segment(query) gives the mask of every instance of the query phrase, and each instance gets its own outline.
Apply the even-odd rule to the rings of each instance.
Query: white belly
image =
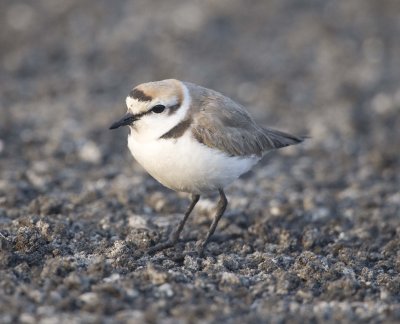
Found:
[[[128,146],[135,159],[145,168],[148,173],[165,186],[176,191],[180,191],[200,194],[222,188],[229,184],[241,175],[246,172],[259,161],[259,157],[231,157],[215,149],[212,149],[196,141],[191,137],[190,133],[186,133],[181,137],[177,139],[161,139],[150,141],[142,142],[137,139],[134,134],[130,134],[128,138]]]

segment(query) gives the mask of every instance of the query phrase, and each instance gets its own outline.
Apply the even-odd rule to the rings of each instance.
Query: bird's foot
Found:
[[[176,242],[169,240],[163,243],[158,244],[148,249],[147,254],[149,254],[151,255],[166,249],[170,248],[174,246]]]
[[[207,242],[205,241],[198,241],[196,244],[196,250],[198,254],[198,255],[201,259],[204,255],[204,251],[207,244]]]

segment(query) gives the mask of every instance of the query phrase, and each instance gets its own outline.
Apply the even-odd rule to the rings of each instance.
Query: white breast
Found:
[[[148,173],[165,186],[173,190],[200,194],[205,192],[212,191],[222,188],[229,184],[241,175],[246,172],[259,161],[259,157],[231,157],[224,153],[201,144],[192,138],[190,132],[186,132],[183,136],[177,139],[161,139],[143,142],[137,139],[134,134],[130,134],[128,138],[128,146],[132,154],[139,163],[145,168]]]

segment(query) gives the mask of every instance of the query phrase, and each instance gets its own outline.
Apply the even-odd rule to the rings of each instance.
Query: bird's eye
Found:
[[[166,107],[163,105],[158,105],[154,106],[151,110],[152,112],[157,113],[162,113],[165,109]]]

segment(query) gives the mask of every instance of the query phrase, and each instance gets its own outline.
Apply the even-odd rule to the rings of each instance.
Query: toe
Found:
[[[205,246],[207,246],[203,243],[205,242],[200,241],[196,243],[196,249],[199,256],[199,257],[203,257],[204,255]]]
[[[168,242],[158,244],[148,249],[147,254],[154,254],[168,248],[173,247],[173,242],[167,241]]]

